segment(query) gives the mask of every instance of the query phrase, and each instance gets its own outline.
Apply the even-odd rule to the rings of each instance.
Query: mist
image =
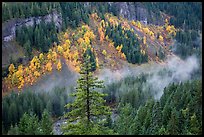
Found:
[[[134,76],[136,77],[143,73],[144,74],[149,74],[147,78],[146,84],[144,84],[143,89],[150,87],[155,99],[159,99],[162,95],[163,93],[163,89],[171,83],[176,82],[183,82],[190,79],[193,72],[197,70],[199,68],[199,64],[198,60],[195,56],[191,56],[186,59],[187,60],[182,60],[176,56],[169,56],[165,62],[161,64],[159,64],[154,62],[146,63],[148,64],[134,65],[129,63],[125,63],[128,65],[124,65],[121,69],[115,71],[105,68],[101,70],[97,76],[99,80],[103,80],[105,85],[111,84],[111,83],[120,81],[121,80],[126,77],[130,76]],[[39,81],[32,86],[25,87],[24,89],[29,89],[33,91],[37,91],[41,92],[43,91],[48,92],[52,90],[56,87],[66,88],[68,94],[74,91],[70,91],[75,89],[77,83],[77,79],[81,76],[79,74],[72,70],[62,61],[63,65],[62,66],[62,70],[59,72],[58,70],[54,70],[49,74],[47,74],[41,77]],[[164,70],[168,71],[166,72],[172,72],[170,73],[162,73],[162,75],[159,73]]]
[[[77,82],[76,82],[79,77],[79,74],[72,70],[67,66],[63,60],[61,60],[62,62],[62,67],[61,71],[59,71],[55,69],[52,70],[52,72],[46,74],[41,77],[40,78],[33,86],[25,87],[24,90],[27,89],[34,91],[41,92],[48,92],[52,91],[55,87],[59,87],[61,88],[65,87],[67,92],[68,93],[72,92],[69,90],[72,89],[73,91],[73,87],[75,87]]]
[[[176,56],[169,56],[165,62],[161,64],[156,63],[144,64],[143,64],[139,66],[132,65],[128,65],[116,71],[113,71],[109,69],[103,69],[99,75],[99,79],[104,80],[105,84],[111,84],[112,82],[116,82],[122,79],[123,78],[130,76],[139,76],[141,73],[146,74],[150,74],[152,75],[148,75],[147,80],[145,85],[144,83],[143,89],[147,88],[145,87],[150,87],[155,99],[160,99],[163,93],[164,88],[170,84],[170,83],[177,82],[182,82],[186,81],[190,79],[194,71],[196,71],[199,67],[198,59],[194,56],[189,56],[186,60],[182,60]],[[161,74],[162,70],[163,71],[167,72]]]

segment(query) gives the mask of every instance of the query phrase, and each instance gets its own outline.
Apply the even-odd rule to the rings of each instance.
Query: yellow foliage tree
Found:
[[[154,33],[151,31],[149,32],[150,36],[154,36]]]
[[[26,81],[22,80],[19,85],[18,88],[19,89],[21,89],[23,86],[25,82]]]
[[[48,53],[47,55],[47,59],[50,60],[52,59],[51,53]]]
[[[69,53],[70,52],[66,51],[62,53],[64,54],[63,55],[65,59],[69,59]]]
[[[95,37],[94,33],[92,32],[94,31],[90,31],[90,38],[92,41]]]
[[[18,68],[19,73],[20,71],[20,75],[23,75],[23,65],[19,65]]]
[[[121,57],[124,59],[126,59],[126,55],[123,53],[122,52]]]
[[[52,53],[52,61],[55,63],[57,59],[57,54],[54,50]]]
[[[109,40],[109,38],[107,34],[105,38],[107,39],[105,40]]]
[[[14,73],[12,76],[12,80],[11,78],[12,82],[11,80],[12,85],[14,85],[14,86],[18,84],[18,79],[15,72]]]
[[[123,47],[122,43],[121,45],[116,47],[116,49],[117,49],[120,54],[121,52],[121,50]]]
[[[62,46],[64,51],[69,50],[70,46],[70,42],[71,43],[69,39],[68,38]]]
[[[76,73],[77,72],[80,72],[80,66],[77,65],[75,68]]]
[[[141,28],[141,24],[138,20],[137,22],[137,26],[140,30]]]
[[[167,33],[168,32],[171,32],[171,26],[168,25],[166,28]]]
[[[33,62],[30,62],[29,69],[32,71],[30,72],[34,72],[36,69],[36,67]]]
[[[143,43],[145,46],[146,42],[146,37],[144,35],[143,39]]]
[[[60,71],[62,67],[60,59],[57,64],[57,70],[59,70]]]
[[[133,19],[132,22],[131,22],[133,26],[136,26],[136,23]]]
[[[169,24],[167,17],[165,20],[165,27],[166,29]]]
[[[105,37],[104,33],[101,26],[100,28],[99,26],[98,31],[100,38],[100,42],[104,42],[103,41]]]
[[[40,69],[41,65],[40,64],[40,60],[36,57],[35,65],[37,69]]]
[[[47,71],[51,72],[52,70],[52,63],[49,61],[46,65],[45,67]]]
[[[166,27],[166,31],[170,34],[173,34],[174,37],[176,34],[176,30],[174,26],[173,25],[169,25]]]
[[[98,16],[97,13],[92,13],[91,16],[92,18],[98,20]]]
[[[77,41],[80,46],[84,41],[83,38],[79,38]]]
[[[41,74],[37,71],[36,72],[35,70],[34,75],[37,79],[40,75]]]
[[[98,69],[99,65],[98,56],[97,58],[96,56],[96,66]]]
[[[103,50],[102,53],[105,57],[107,54],[106,50]]]
[[[104,29],[105,27],[105,21],[103,20],[101,20],[100,24]]]
[[[90,40],[89,37],[84,37],[86,45],[89,45],[90,44]]]
[[[68,39],[68,34],[69,33],[65,32],[64,37],[66,39]]]
[[[63,49],[62,46],[57,46],[57,49],[58,53],[62,54],[63,53]]]
[[[12,64],[10,64],[9,69],[9,73],[12,74],[15,72],[15,66]]]
[[[143,28],[144,33],[149,34],[149,29],[147,28]]]
[[[81,27],[84,32],[88,30],[89,28],[89,26],[87,25],[82,25],[82,27]]]
[[[44,57],[43,53],[40,53],[39,58],[41,62],[42,63],[44,59]]]
[[[69,47],[71,43],[69,39],[67,39],[66,41],[65,39],[65,44]]]
[[[114,47],[114,42],[110,42],[108,46],[113,47]]]
[[[163,38],[160,34],[159,39],[162,43],[163,42]]]

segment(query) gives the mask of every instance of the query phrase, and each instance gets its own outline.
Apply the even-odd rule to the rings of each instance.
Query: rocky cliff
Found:
[[[145,23],[149,23],[157,25],[161,25],[164,24],[164,18],[161,14],[161,16],[157,16],[156,14],[151,11],[149,11],[143,3],[139,2],[109,2],[109,5],[111,5],[111,7],[116,7],[118,12],[118,15],[128,19],[131,20],[136,20],[143,21]]]
[[[10,41],[15,38],[15,32],[17,27],[22,27],[23,25],[28,26],[33,26],[36,21],[36,24],[38,24],[42,21],[45,21],[43,22],[48,23],[52,21],[52,18],[58,30],[61,30],[62,22],[62,17],[61,13],[56,13],[58,12],[54,11],[53,12],[45,16],[32,17],[24,19],[14,19],[10,20],[5,23],[4,24],[2,30],[2,37],[4,42],[6,42]]]

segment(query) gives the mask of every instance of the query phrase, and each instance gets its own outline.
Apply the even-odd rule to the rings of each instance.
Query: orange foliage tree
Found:
[[[60,59],[57,64],[57,70],[59,70],[60,71],[62,67]]]

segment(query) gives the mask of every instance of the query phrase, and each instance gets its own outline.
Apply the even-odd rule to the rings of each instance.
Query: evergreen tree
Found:
[[[179,124],[177,112],[176,111],[174,107],[171,113],[171,117],[169,121],[167,126],[167,130],[170,135],[178,135],[179,133],[179,129],[178,124]]]
[[[41,134],[40,126],[39,123],[38,119],[36,115],[30,114],[30,115],[26,113],[25,112],[23,116],[20,120],[18,128],[19,126],[19,134],[22,135],[34,135]]]
[[[126,104],[119,109],[119,115],[117,119],[116,123],[114,127],[117,133],[120,134],[125,135],[129,135],[133,133],[132,122],[134,119],[133,114],[133,110],[134,110],[132,106],[130,105],[132,104],[127,103],[129,104]]]
[[[190,132],[193,134],[198,134],[200,131],[199,127],[201,126],[199,124],[196,116],[194,112],[193,116],[191,116],[190,123]]]
[[[41,124],[42,134],[44,135],[48,135],[52,134],[52,121],[51,117],[46,109],[45,111],[44,109],[42,116]]]
[[[161,106],[159,102],[155,102],[154,106],[153,107],[152,118],[151,127],[150,127],[152,134],[158,134],[156,133],[161,134],[165,133],[162,131],[164,131],[164,127],[160,128],[162,124],[162,111]]]
[[[23,46],[26,51],[26,56],[29,58],[31,58],[32,54],[32,50],[30,40],[28,40]]]
[[[87,54],[89,57],[90,55],[90,62],[92,63],[91,67],[91,71],[95,71],[96,69],[96,61],[94,53],[92,52],[90,48],[88,48],[85,53],[84,56],[85,58]]]
[[[63,116],[69,119],[67,121],[67,125],[63,127],[63,130],[65,135],[72,134],[111,134],[112,132],[113,131],[103,125],[106,123],[106,116],[111,114],[110,108],[109,107],[104,105],[105,101],[103,98],[106,95],[95,90],[97,88],[104,88],[103,81],[99,81],[97,77],[95,78],[94,78],[92,73],[91,72],[91,64],[89,60],[90,57],[87,55],[84,60],[84,62],[81,66],[81,70],[80,72],[81,76],[77,81],[78,86],[77,84],[76,92],[72,93],[72,96],[76,97],[73,103],[66,104],[68,105],[64,106],[71,110]]]

